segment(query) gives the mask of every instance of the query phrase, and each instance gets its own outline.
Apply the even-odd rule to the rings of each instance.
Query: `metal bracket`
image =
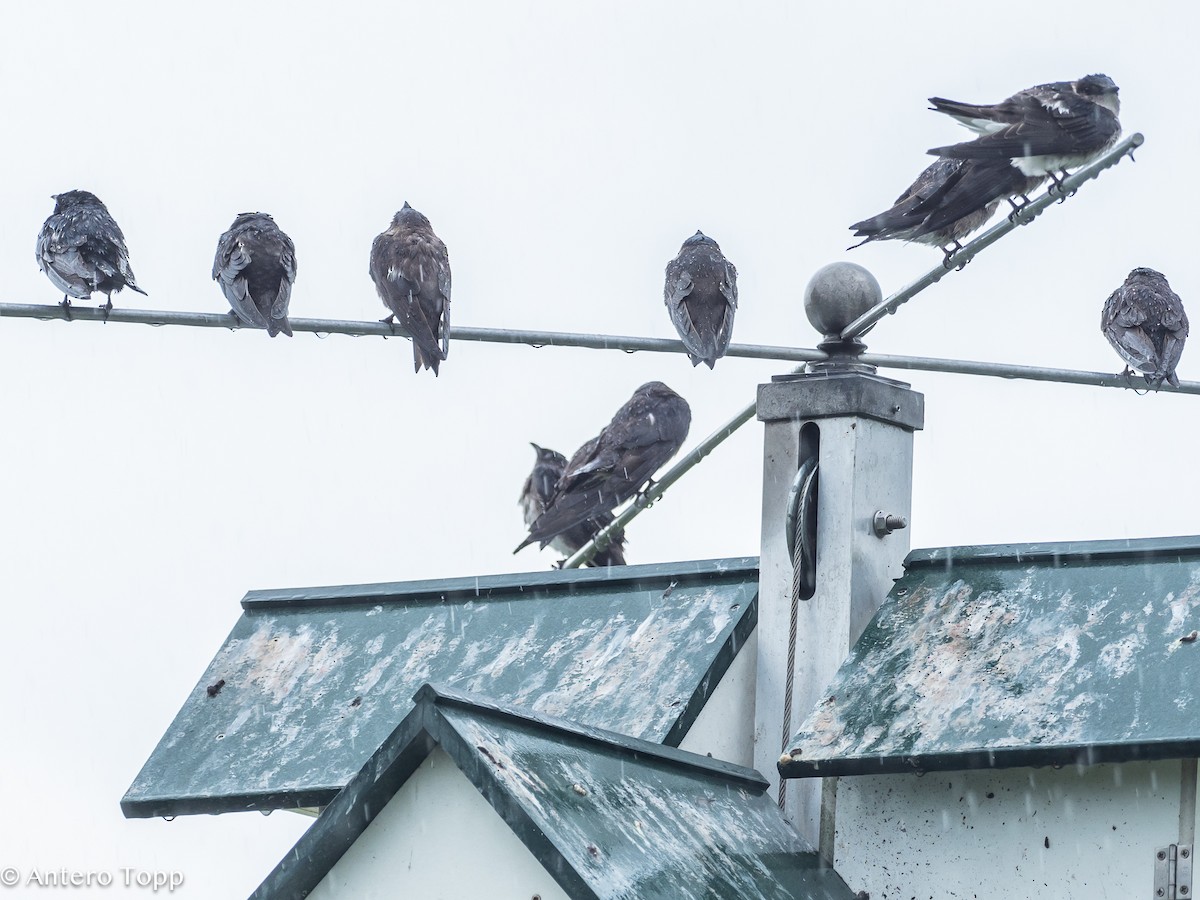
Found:
[[[1193,847],[1189,844],[1172,844],[1167,847],[1156,850],[1154,868],[1154,900],[1189,900],[1192,896]]]

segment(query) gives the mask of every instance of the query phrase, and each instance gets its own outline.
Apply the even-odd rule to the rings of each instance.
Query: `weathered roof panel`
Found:
[[[1200,537],[949,548],[913,552],[906,561],[906,570],[780,761],[780,771],[787,777],[1104,762],[1194,756],[1200,753],[1200,646],[1194,629],[1200,628]]]
[[[442,688],[422,687],[415,709],[256,891],[252,900],[303,896],[317,885],[435,745],[440,745],[571,898],[628,898],[672,900],[851,900],[853,893],[788,824],[766,791],[767,783],[757,772],[648,742],[494,704]]]
[[[121,802],[127,817],[321,805],[331,800],[411,709],[411,696],[419,685],[432,679],[499,700],[671,745],[680,741],[756,622],[757,559],[733,559],[506,576],[248,593],[243,614]]]

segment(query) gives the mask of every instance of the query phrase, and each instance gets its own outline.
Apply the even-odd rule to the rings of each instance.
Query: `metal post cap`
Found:
[[[835,262],[822,267],[810,279],[804,291],[804,305],[809,321],[817,331],[827,338],[836,338],[845,327],[882,300],[882,293],[879,283],[868,270],[857,264],[846,262]]]

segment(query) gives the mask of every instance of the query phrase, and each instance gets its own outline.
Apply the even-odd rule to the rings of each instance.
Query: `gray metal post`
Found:
[[[774,782],[785,815],[815,846],[832,856],[833,783],[823,786],[818,779],[793,780],[780,786],[776,766],[784,745],[806,717],[852,645],[884,599],[908,551],[907,518],[910,514],[913,432],[923,427],[923,396],[901,382],[883,378],[857,359],[866,347],[857,339],[842,341],[840,330],[881,299],[880,286],[866,269],[846,262],[818,270],[805,289],[805,307],[810,320],[827,338],[819,347],[830,355],[826,361],[810,364],[804,374],[781,376],[759,387],[757,413],[765,425],[755,736],[755,767]]]

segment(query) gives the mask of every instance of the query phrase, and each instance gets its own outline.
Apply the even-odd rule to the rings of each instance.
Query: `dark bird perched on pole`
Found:
[[[1008,160],[972,160],[940,158],[926,168],[898,198],[889,210],[850,226],[863,240],[847,249],[852,249],[874,240],[898,240],[921,243],[941,248],[947,258],[961,248],[961,241],[991,218],[1001,200],[1008,198],[1015,210],[1020,207],[1011,197],[1024,197],[1041,183],[1043,177],[1027,177]]]
[[[56,203],[54,212],[44,223],[37,239],[36,254],[39,267],[65,295],[61,305],[70,319],[70,298],[89,300],[93,292],[104,293],[108,299],[103,308],[108,312],[112,309],[111,293],[126,287],[141,294],[147,295],[137,284],[131,268],[123,233],[104,205],[94,194],[79,189],[52,196]]]
[[[1057,173],[1088,163],[1116,143],[1120,135],[1118,86],[1107,76],[1095,73],[1074,81],[1043,84],[1019,92],[1000,103],[992,105],[974,105],[938,98],[929,98],[934,110],[947,114],[982,136],[972,141],[930,149],[928,153],[942,157],[977,159],[1009,159],[1026,176],[1048,176],[1058,184],[1061,180]]]
[[[544,512],[531,524],[529,535],[516,550],[536,541],[543,547],[572,527],[608,512],[635,495],[659,468],[677,452],[688,434],[691,418],[690,408],[685,400],[661,382],[650,382],[638,388],[597,437],[584,444],[569,461]]]
[[[524,483],[519,502],[522,507],[526,528],[530,527],[544,512],[567,465],[567,459],[558,452],[532,444],[536,454],[534,467]],[[599,531],[612,523],[614,516],[606,511],[576,525],[553,537],[549,543],[552,548],[570,557],[595,536]],[[595,566],[617,566],[627,564],[622,551],[625,543],[623,529],[614,533],[610,544],[605,549],[598,551],[589,564]],[[596,439],[592,439],[581,450],[590,452]]]
[[[737,269],[723,255],[717,242],[699,231],[685,240],[677,256],[667,264],[664,293],[665,303],[694,367],[702,361],[712,370],[716,360],[724,355],[730,342],[737,305]]]
[[[448,350],[451,284],[451,274],[446,246],[434,233],[428,219],[406,202],[393,218],[391,226],[373,240],[369,271],[384,304],[392,313],[382,321],[391,324],[397,319],[412,338],[415,372],[423,367],[432,368],[437,376],[440,362],[446,359]]]
[[[1102,311],[1101,326],[1103,334],[1128,365],[1122,374],[1132,375],[1131,367],[1143,373],[1148,384],[1155,389],[1165,380],[1174,387],[1180,385],[1176,370],[1189,330],[1188,320],[1181,301],[1160,272],[1148,268],[1134,268],[1122,285],[1109,296]]]
[[[297,272],[295,249],[292,241],[276,224],[268,213],[239,213],[228,231],[222,234],[218,242],[212,273],[237,318],[246,325],[267,329],[269,335],[275,338],[280,332],[292,337],[292,330],[287,317],[291,291]]]

